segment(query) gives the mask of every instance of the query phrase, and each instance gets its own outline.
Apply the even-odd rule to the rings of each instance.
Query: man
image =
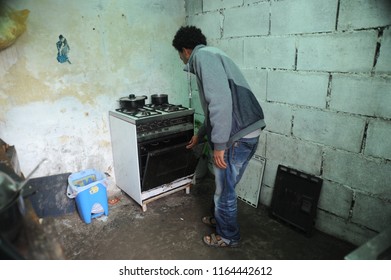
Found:
[[[193,148],[206,134],[210,146],[213,151],[215,182],[216,186],[214,197],[214,216],[203,217],[202,221],[206,224],[216,227],[216,232],[203,237],[204,244],[215,247],[235,247],[239,245],[240,237],[239,225],[237,219],[237,199],[235,188],[257,147],[260,133],[265,126],[263,110],[256,99],[240,70],[235,64],[225,53],[218,49],[207,45],[206,39],[201,30],[194,26],[186,26],[180,28],[174,37],[172,44],[179,53],[180,58],[186,66],[185,70],[195,75],[197,80],[201,104],[205,115],[205,120],[198,132],[190,141],[187,148]]]

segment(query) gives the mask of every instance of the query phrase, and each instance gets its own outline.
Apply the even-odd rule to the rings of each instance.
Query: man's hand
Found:
[[[198,144],[198,136],[196,135],[194,135],[191,139],[186,147],[187,149],[191,149],[192,148],[196,145]]]
[[[218,168],[225,169],[226,169],[227,165],[225,161],[224,160],[224,156],[225,150],[214,150],[214,156],[213,154],[215,164]]]

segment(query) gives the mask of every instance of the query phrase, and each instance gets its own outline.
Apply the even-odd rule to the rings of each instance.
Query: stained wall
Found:
[[[113,169],[108,119],[108,111],[117,108],[119,98],[130,94],[147,95],[163,93],[168,94],[171,102],[181,104],[183,92],[187,92],[185,79],[182,83],[182,66],[177,53],[171,45],[172,39],[176,31],[184,22],[185,17],[184,2],[180,0],[161,1],[157,0],[141,1],[132,0],[106,1],[102,0],[80,1],[75,0],[9,1],[0,2],[16,10],[28,9],[30,13],[27,20],[27,30],[18,38],[14,44],[0,52],[0,137],[7,143],[16,147],[22,171],[27,175],[43,157],[48,159],[34,176],[43,176],[94,168],[113,175]],[[57,44],[60,34],[66,38],[70,49],[68,56],[70,63],[57,61]]]

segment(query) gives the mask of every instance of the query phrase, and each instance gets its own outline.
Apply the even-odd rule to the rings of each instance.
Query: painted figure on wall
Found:
[[[61,35],[59,35],[59,40],[56,44],[58,52],[57,55],[57,61],[61,63],[67,62],[71,64],[71,63],[68,57],[68,53],[70,50],[70,48],[67,42],[66,38]]]

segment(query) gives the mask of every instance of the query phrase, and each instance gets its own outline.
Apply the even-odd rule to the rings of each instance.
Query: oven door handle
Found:
[[[162,154],[166,153],[173,150],[177,150],[185,148],[188,144],[188,142],[184,142],[186,143],[182,143],[178,144],[168,147],[160,149],[153,151],[148,152],[148,156],[152,156],[152,157],[161,155]]]

